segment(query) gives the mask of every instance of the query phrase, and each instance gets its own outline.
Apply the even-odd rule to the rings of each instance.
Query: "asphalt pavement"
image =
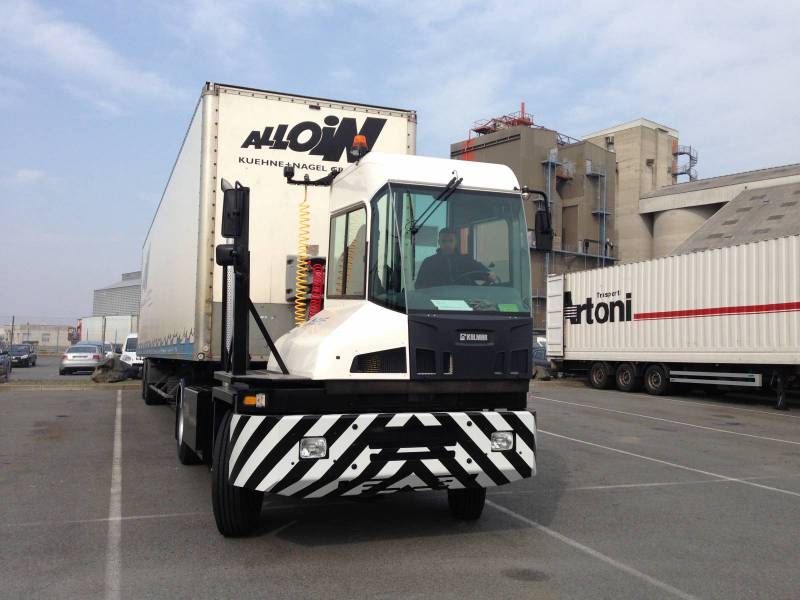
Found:
[[[58,380],[62,383],[74,384],[78,382],[90,382],[91,371],[85,371],[63,376],[59,375],[59,371],[60,355],[39,355],[35,366],[27,367],[15,366],[12,370],[10,379],[10,383],[50,382],[54,380]]]
[[[174,456],[174,412],[167,406],[146,407],[134,389],[28,390],[0,387],[0,496],[0,596],[14,598],[220,598],[335,598],[796,598],[800,589],[800,411],[775,412],[768,403],[723,396],[663,397],[592,390],[576,382],[537,383],[531,406],[539,415],[538,477],[491,490],[480,521],[461,524],[450,517],[444,493],[397,494],[366,502],[336,499],[311,501],[266,497],[259,534],[245,539],[226,539],[217,534],[210,508],[210,477],[206,466],[182,467]]]

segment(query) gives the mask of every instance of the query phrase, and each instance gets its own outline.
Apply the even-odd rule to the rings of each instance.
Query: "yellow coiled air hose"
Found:
[[[310,235],[310,209],[307,200],[307,187],[304,187],[304,197],[299,206],[299,220],[298,241],[297,262],[295,286],[294,319],[297,326],[301,325],[306,322],[307,306],[307,298],[309,290],[308,275],[309,268],[308,263],[309,258],[308,251],[308,246]]]

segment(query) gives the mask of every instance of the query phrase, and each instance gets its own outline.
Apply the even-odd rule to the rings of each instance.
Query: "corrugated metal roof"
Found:
[[[94,291],[106,290],[119,288],[130,287],[141,287],[141,278],[135,279],[129,279],[116,282],[108,286],[97,288]]]
[[[800,175],[800,163],[781,166],[751,171],[737,173],[710,178],[697,180],[693,182],[680,183],[663,187],[641,196],[643,198],[650,198],[732,185],[768,179]]]
[[[673,254],[680,254],[753,242],[768,239],[800,234],[800,183],[790,184],[746,190],[738,195],[704,223],[701,227],[676,249]]]

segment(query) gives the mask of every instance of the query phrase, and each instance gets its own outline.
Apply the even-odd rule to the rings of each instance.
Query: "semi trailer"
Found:
[[[212,503],[217,529],[225,536],[247,535],[257,527],[264,493],[301,497],[370,496],[410,490],[446,490],[451,513],[462,520],[480,517],[487,488],[533,476],[535,472],[536,420],[526,403],[531,367],[530,261],[521,189],[508,167],[414,156],[415,117],[413,112],[207,84],[143,249],[143,287],[139,347],[145,359],[142,392],[145,403],[174,403],[177,456],[182,464],[207,463],[212,471]],[[284,158],[276,139],[298,139],[314,156]],[[342,139],[351,136],[340,153],[310,143]],[[354,121],[338,138],[335,125],[348,117]],[[297,133],[295,122],[316,123]],[[242,161],[258,152],[258,163]]]
[[[776,394],[776,408],[786,408],[786,389],[800,384],[800,236],[790,236],[603,268],[548,277],[547,336],[548,356],[562,372],[587,374],[590,385],[596,388],[616,387],[623,391],[635,391],[642,387],[648,394],[663,395],[675,386],[720,386],[724,388],[772,389]]]

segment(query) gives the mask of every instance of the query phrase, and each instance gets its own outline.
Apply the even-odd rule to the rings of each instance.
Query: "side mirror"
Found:
[[[249,196],[249,188],[244,187],[237,182],[235,187],[231,187],[223,179],[223,191],[224,195],[222,220],[221,229],[221,236],[227,238],[237,238],[242,235],[245,218],[244,210]]]
[[[535,216],[535,245],[537,251],[551,251],[553,246],[553,231],[548,210],[542,207],[537,210]]]

